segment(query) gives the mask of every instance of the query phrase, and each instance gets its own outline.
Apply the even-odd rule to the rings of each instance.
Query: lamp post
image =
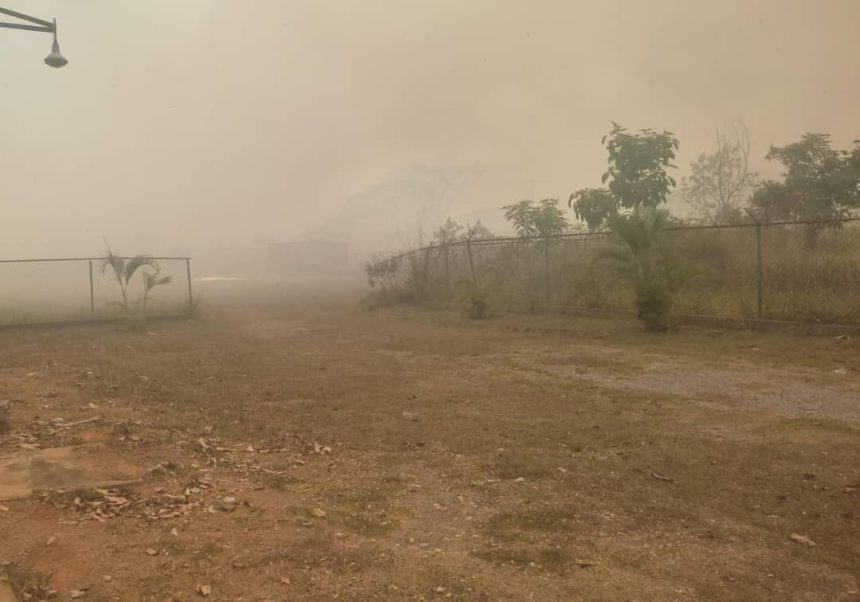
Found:
[[[0,28],[16,29],[29,31],[44,32],[53,34],[53,39],[52,52],[43,60],[47,65],[54,68],[61,68],[69,62],[64,58],[60,52],[57,36],[56,18],[51,22],[3,8],[0,8],[0,13],[28,22],[33,24],[0,22]]]

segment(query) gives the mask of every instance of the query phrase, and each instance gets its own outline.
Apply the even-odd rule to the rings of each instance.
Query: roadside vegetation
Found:
[[[798,143],[771,147],[765,158],[784,166],[783,180],[761,180],[750,169],[750,134],[741,122],[717,132],[713,148],[691,163],[688,176],[679,183],[673,175],[679,142],[672,133],[646,129],[634,133],[615,123],[602,142],[609,159],[599,187],[576,190],[567,200],[575,222],[571,223],[556,199],[525,200],[501,207],[516,236],[495,240],[489,232],[470,238],[467,229],[448,217],[429,246],[391,258],[367,263],[368,275],[386,270],[386,283],[371,275],[374,299],[394,303],[460,304],[466,317],[484,317],[496,310],[535,310],[542,306],[626,311],[639,316],[648,331],[668,330],[673,312],[735,319],[764,318],[802,322],[860,324],[860,223],[851,221],[860,209],[860,140],[849,150],[834,149],[826,134],[805,134]],[[684,221],[666,211],[667,198],[677,191],[698,216]],[[472,311],[478,299],[480,311]]]

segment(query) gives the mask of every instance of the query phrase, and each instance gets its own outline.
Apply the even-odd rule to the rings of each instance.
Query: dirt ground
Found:
[[[153,323],[134,331],[112,326],[0,331],[0,400],[11,400],[12,433],[0,436],[0,456],[28,449],[79,445],[116,454],[142,477],[137,483],[98,490],[38,492],[29,498],[0,502],[0,571],[22,599],[110,600],[615,600],[860,600],[860,345],[854,338],[807,338],[691,329],[664,336],[648,336],[626,321],[508,315],[473,323],[441,311],[296,305],[215,312],[194,322]]]

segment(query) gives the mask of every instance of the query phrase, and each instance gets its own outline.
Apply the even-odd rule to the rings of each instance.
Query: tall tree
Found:
[[[806,133],[799,142],[780,147],[771,147],[766,159],[781,162],[786,169],[783,183],[766,182],[756,190],[751,203],[767,221],[780,220],[831,220],[848,216],[860,206],[860,141],[855,141],[852,151],[832,149],[830,135]]]
[[[738,219],[741,213],[741,206],[752,191],[756,175],[749,170],[750,137],[749,133],[742,121],[730,130],[723,128],[716,133],[713,152],[701,154],[691,165],[691,175],[683,181],[682,192],[685,200],[702,216],[718,223],[728,223]]]
[[[666,329],[674,295],[689,277],[689,273],[677,264],[678,258],[664,255],[658,248],[661,232],[671,219],[667,211],[658,209],[677,182],[666,172],[676,167],[671,163],[680,144],[671,132],[658,133],[649,129],[642,130],[637,134],[631,134],[614,122],[613,128],[604,139],[609,155],[609,168],[602,178],[618,205],[618,212],[608,220],[609,225],[623,244],[620,251],[609,250],[604,256],[614,258],[627,266],[636,297],[637,312],[649,331],[661,331]]]
[[[613,121],[612,130],[602,139],[607,148],[609,167],[601,179],[604,184],[608,182],[609,190],[622,208],[638,212],[640,208],[656,208],[666,201],[666,197],[676,185],[676,180],[668,175],[667,170],[677,168],[672,162],[680,143],[671,132],[665,131],[661,133],[646,128],[637,133],[631,133]]]

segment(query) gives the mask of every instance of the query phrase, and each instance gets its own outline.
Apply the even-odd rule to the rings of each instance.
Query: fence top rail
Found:
[[[752,222],[736,224],[691,224],[662,227],[662,231],[681,231],[755,228],[760,227],[766,228],[771,227],[813,225],[820,226],[860,221],[860,217],[849,217],[837,219],[816,221],[812,220],[763,222]],[[509,243],[536,243],[545,242],[543,238],[533,237],[505,236],[467,240],[458,240],[446,243],[428,245],[390,256],[379,261],[395,261],[425,251],[450,247],[459,247],[469,245],[489,245]],[[560,240],[606,236],[614,234],[612,230],[601,230],[599,231],[577,232],[563,233],[549,237],[545,240]]]
[[[74,257],[70,258],[67,257],[63,258],[39,258],[17,259],[0,259],[0,263],[25,263],[48,262],[90,261],[103,261],[106,257]],[[147,258],[155,260],[175,260],[190,261],[192,257],[168,256],[146,256]],[[133,258],[130,256],[115,256],[119,258],[127,260]]]

